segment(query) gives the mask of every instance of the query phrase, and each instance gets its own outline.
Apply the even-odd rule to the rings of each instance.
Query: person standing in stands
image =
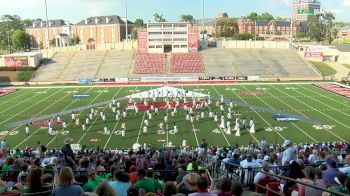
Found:
[[[139,169],[137,173],[138,180],[134,186],[134,187],[138,189],[142,189],[147,193],[151,192],[152,193],[156,193],[156,190],[154,182],[151,178],[146,177],[146,171],[143,169]]]
[[[297,150],[293,145],[290,140],[285,140],[283,144],[283,147],[287,148],[283,151],[282,158],[282,166],[284,166],[288,164],[292,161],[295,161],[297,158]]]

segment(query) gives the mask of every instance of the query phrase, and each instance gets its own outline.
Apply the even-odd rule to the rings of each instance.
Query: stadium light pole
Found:
[[[204,0],[202,0],[202,39],[203,41],[204,42]],[[203,43],[203,45],[205,44]]]
[[[125,1],[125,14],[126,22],[125,20],[126,26],[126,42],[128,42],[128,17],[127,4],[127,0],[123,0]]]
[[[49,43],[50,45],[49,40],[49,28],[48,13],[47,4],[47,0],[45,0],[45,6],[46,20],[46,26],[47,36],[47,40],[48,42],[46,51],[47,53],[47,59],[48,57],[48,51],[50,46]],[[46,39],[46,36],[45,37]]]
[[[290,48],[292,47],[293,37],[293,0],[290,1],[291,5],[291,11],[290,26],[290,38],[289,43],[290,41],[289,45],[290,43]]]

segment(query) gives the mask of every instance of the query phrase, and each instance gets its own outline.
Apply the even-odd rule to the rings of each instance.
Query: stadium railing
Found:
[[[288,166],[275,166],[270,168],[275,174],[268,173],[261,170],[261,168],[250,168],[252,167],[244,168],[240,165],[224,162],[219,160],[212,163],[210,171],[212,172],[212,176],[217,179],[223,176],[225,176],[233,180],[239,180],[244,187],[248,187],[253,191],[256,186],[267,191],[265,192],[274,195],[284,195],[283,193],[276,191],[276,189],[272,187],[267,186],[263,186],[259,184],[254,183],[254,178],[257,172],[261,172],[268,176],[275,178],[278,183],[282,180],[286,180],[312,188],[335,195],[343,196],[348,195],[342,193],[325,188],[306,183],[299,180],[293,179],[285,176],[279,175],[285,170],[289,168]],[[317,166],[316,164],[312,166]]]

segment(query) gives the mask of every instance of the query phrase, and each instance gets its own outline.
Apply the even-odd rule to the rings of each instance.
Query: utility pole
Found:
[[[49,33],[49,26],[48,13],[47,4],[47,0],[45,0],[45,4],[46,20],[46,26],[47,38],[47,42],[45,43],[49,43],[47,45],[46,51],[47,55],[47,58],[49,58],[48,53],[49,48],[50,48]],[[46,41],[46,37],[45,35],[45,39]]]
[[[126,17],[125,15],[126,21],[125,20],[126,23],[126,42],[128,42],[128,17],[127,4],[127,0],[125,0],[125,13]]]
[[[289,42],[290,45],[290,49],[292,47],[293,37],[293,1],[291,0],[291,11],[290,26],[290,42],[289,40],[290,44]]]

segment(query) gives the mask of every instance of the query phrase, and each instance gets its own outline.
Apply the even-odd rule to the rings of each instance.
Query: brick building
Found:
[[[239,31],[240,33],[259,34],[268,34],[285,35],[289,35],[290,33],[290,25],[291,27],[290,21],[280,20],[261,21],[261,20],[256,21],[248,20],[240,20],[238,21]],[[306,23],[304,22],[296,21],[294,20],[292,24],[293,26],[293,33],[300,32],[305,32],[306,30]]]
[[[46,49],[50,42],[50,41],[55,40],[55,46],[60,47],[69,46],[71,38],[75,37],[79,38],[81,44],[92,45],[96,44],[113,43],[117,43],[122,41],[125,37],[126,31],[126,27],[125,18],[122,18],[116,15],[110,16],[102,16],[90,17],[83,20],[74,25],[68,22],[61,19],[55,20],[49,20],[48,34],[47,32],[46,21],[42,20],[38,20],[34,22],[32,26],[27,28],[26,31],[31,37],[31,44],[33,48],[38,48],[42,47]],[[128,20],[128,34],[130,34],[133,27],[133,23]]]
[[[34,48],[39,48],[41,47],[46,48],[52,40],[56,40],[55,43],[56,46],[65,46],[69,45],[69,40],[73,35],[73,25],[67,21],[65,21],[61,19],[56,19],[58,20],[49,20],[48,23],[48,33],[47,30],[46,21],[42,20],[37,20],[33,22],[32,26],[28,27],[26,31],[30,36],[31,42],[31,46]]]

